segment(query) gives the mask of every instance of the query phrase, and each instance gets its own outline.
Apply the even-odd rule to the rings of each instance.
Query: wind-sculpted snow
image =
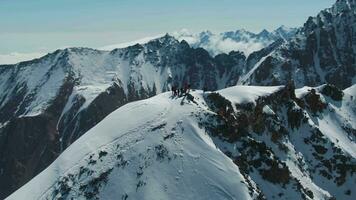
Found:
[[[61,154],[58,159],[40,174],[7,199],[114,199],[225,199],[355,199],[354,189],[356,152],[355,135],[356,104],[352,99],[355,94],[353,88],[342,91],[331,85],[326,85],[316,88],[305,88],[294,91],[292,84],[285,87],[258,87],[238,86],[215,92],[192,91],[187,97],[172,97],[170,93],[165,93],[149,99],[128,104],[118,109],[80,138]]]

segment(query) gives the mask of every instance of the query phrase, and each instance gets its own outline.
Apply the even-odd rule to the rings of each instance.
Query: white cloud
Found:
[[[220,40],[215,43],[216,48],[220,50],[224,53],[228,53],[234,50],[236,51],[236,50],[244,52],[245,55],[248,55],[265,47],[266,45],[260,42],[256,42],[252,41],[248,42],[236,42],[230,39],[226,39],[224,40]]]
[[[24,61],[30,60],[44,56],[46,53],[35,52],[33,53],[24,53],[12,52],[14,53],[6,54],[0,54],[0,64],[15,64]]]
[[[242,37],[241,41],[236,41],[230,38],[224,38],[223,34],[216,34],[209,32],[204,32],[209,35],[202,36],[200,33],[192,33],[185,29],[177,32],[173,32],[173,36],[177,38],[179,41],[184,40],[194,47],[201,47],[205,49],[214,56],[221,53],[228,53],[232,51],[241,51],[247,56],[256,51],[260,50],[268,45],[274,41],[267,40],[258,40],[253,38],[244,30],[240,30],[240,37]]]

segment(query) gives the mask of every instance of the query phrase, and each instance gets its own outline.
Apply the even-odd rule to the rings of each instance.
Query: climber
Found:
[[[179,94],[179,90],[178,86],[174,85],[172,87],[172,95],[174,96],[178,96]]]
[[[186,94],[187,100],[194,102],[194,96],[188,93]]]
[[[185,93],[184,88],[180,88],[180,97],[185,95]]]
[[[176,90],[174,85],[173,87],[172,85],[171,91],[172,89],[172,96],[175,96],[176,91],[174,90]]]

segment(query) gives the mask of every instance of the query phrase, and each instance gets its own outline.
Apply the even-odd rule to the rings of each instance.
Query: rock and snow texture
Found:
[[[89,131],[64,151],[54,163],[23,187],[11,195],[8,199],[170,199],[328,199],[354,199],[356,146],[355,142],[356,118],[356,103],[350,98],[355,95],[355,87],[342,91],[332,86],[326,85],[317,88],[305,88],[294,91],[292,87],[258,87],[238,86],[211,93],[196,91],[191,93],[195,100],[190,101],[188,97],[172,98],[170,93],[165,93],[149,99],[128,104],[118,109]]]
[[[289,80],[294,79],[298,87],[307,86],[316,86],[327,82],[336,85],[341,88],[346,88],[356,83],[356,42],[356,0],[338,0],[331,8],[323,10],[315,17],[310,17],[304,25],[288,43],[281,46],[270,55],[251,73],[246,77],[244,84],[261,85],[275,85],[287,83]]]
[[[205,50],[192,48],[185,42],[179,42],[171,36],[167,35],[142,45],[135,45],[127,48],[104,51],[85,48],[72,48],[56,51],[41,58],[13,65],[0,65],[0,125],[0,171],[0,198],[4,197],[25,183],[45,168],[68,146],[114,110],[129,102],[147,98],[169,90],[173,84],[183,88],[186,82],[194,88],[213,90],[235,85],[246,58],[242,53],[236,52],[220,55],[214,58],[209,55]],[[12,148],[20,145],[24,148]]]
[[[72,145],[47,169],[17,193],[8,199],[55,199],[59,198],[90,199],[221,199],[251,199],[243,177],[239,172],[237,166],[216,147],[204,130],[200,129],[192,112],[205,109],[203,105],[199,106],[191,103],[181,106],[182,99],[171,99],[169,92],[150,99],[129,104],[120,108],[111,114]],[[33,184],[41,187],[32,188]]]
[[[326,82],[333,83],[342,88],[348,87],[355,83],[355,1],[347,0],[340,0],[330,9],[324,10],[316,18],[310,18],[303,28],[291,40],[287,34],[261,50],[251,53],[247,58],[244,53],[235,51],[212,56],[203,48],[191,48],[188,43],[192,42],[179,41],[168,35],[152,40],[145,44],[138,44],[125,48],[106,51],[83,48],[73,48],[57,51],[38,59],[13,65],[0,65],[0,128],[0,199],[5,197],[17,189],[43,170],[53,161],[72,143],[113,111],[129,102],[144,99],[169,90],[171,86],[176,84],[180,87],[189,82],[192,88],[212,91],[239,84],[268,85],[278,85],[287,83],[293,78],[299,88],[305,85],[313,86],[320,85]],[[350,152],[351,147],[347,139],[353,136],[354,130],[353,124],[335,128],[334,124],[342,122],[333,119],[345,116],[347,114],[328,115],[320,122],[311,117],[315,124],[324,124],[320,128],[331,141],[342,144],[344,151]],[[319,109],[317,98],[313,95],[307,100],[314,104],[313,112]],[[265,105],[260,111],[271,115],[277,111]],[[334,134],[345,130],[347,137],[335,138]],[[330,165],[328,169],[320,173],[326,175]],[[260,35],[268,35],[265,30]],[[324,150],[316,147],[320,153]],[[336,105],[337,111],[340,106]],[[233,108],[238,109],[234,104]]]
[[[211,91],[236,85],[240,75],[269,53],[279,46],[282,42],[276,42],[266,48],[252,54],[247,59],[242,52],[232,52],[211,57],[206,50],[199,48],[192,48],[184,41],[180,42],[171,36],[167,35],[142,45],[139,44],[125,48],[106,51],[83,48],[72,48],[56,51],[41,58],[13,65],[0,65],[0,90],[4,92],[0,94],[0,160],[0,198],[5,197],[39,173],[46,167],[64,150],[77,139],[113,111],[129,102],[148,98],[160,93],[170,90],[173,85],[183,88],[185,83],[190,84],[192,88]],[[19,145],[24,148],[12,148]]]
[[[189,43],[192,47],[196,48],[200,47],[205,49],[213,56],[223,53],[228,53],[232,51],[238,51],[242,52],[247,56],[254,52],[258,51],[266,47],[279,40],[288,41],[297,31],[298,29],[282,26],[277,29],[271,32],[264,30],[259,33],[253,33],[244,29],[235,31],[227,32],[216,34],[209,31],[202,32],[197,34],[190,33],[188,30],[184,29],[178,32],[173,33],[173,36],[180,41],[184,40]]]

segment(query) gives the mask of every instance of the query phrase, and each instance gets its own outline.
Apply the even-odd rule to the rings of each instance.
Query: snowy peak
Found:
[[[175,38],[167,33],[166,35],[160,38],[153,40],[152,40],[147,44],[158,42],[163,45],[166,46],[171,45],[175,45],[179,43]]]
[[[258,32],[257,36],[262,37],[268,37],[271,33],[265,29],[264,29],[259,33]]]
[[[299,28],[290,28],[283,25],[282,26],[278,28],[274,31],[273,32],[274,35],[279,36],[283,39],[286,40],[288,40],[293,37],[297,33],[298,29]]]
[[[298,33],[285,44],[281,46],[268,56],[245,77],[246,84],[261,85],[271,85],[285,84],[292,80],[296,81],[297,87],[302,87],[306,85],[313,86],[329,83],[336,85],[341,88],[346,88],[356,83],[356,64],[355,53],[356,47],[354,42],[356,39],[353,31],[355,28],[355,1],[346,0],[342,0],[336,2],[331,8],[323,10],[315,17],[310,17]]]
[[[355,15],[356,11],[356,4],[354,0],[337,0],[335,4],[330,8],[323,10],[315,17],[310,17],[307,22],[304,26],[304,30],[308,33],[316,28],[320,27],[327,28],[334,25],[334,24],[338,22],[345,23],[345,21],[342,21],[344,17],[351,15]],[[348,24],[351,25],[353,24]]]
[[[331,12],[336,14],[337,13],[347,12],[351,11],[351,12],[355,13],[356,5],[356,1],[354,0],[337,0],[335,4],[334,4],[330,10],[331,10]]]

